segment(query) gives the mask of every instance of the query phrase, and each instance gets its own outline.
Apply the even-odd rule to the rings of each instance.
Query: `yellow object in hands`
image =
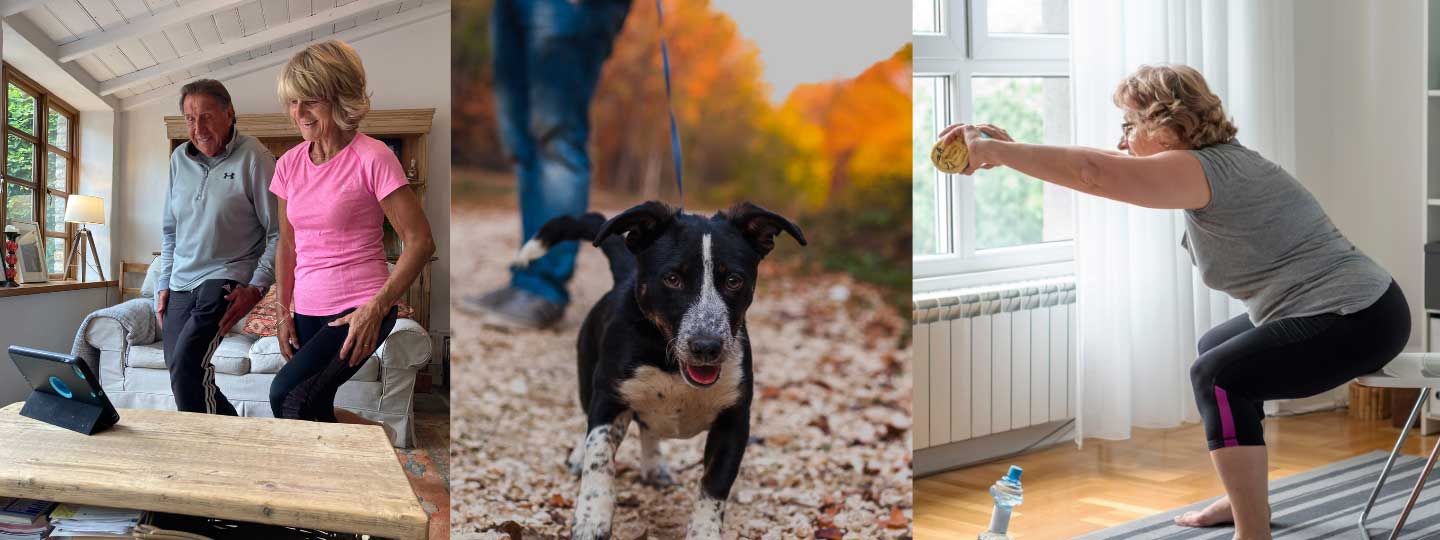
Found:
[[[968,156],[969,152],[963,136],[955,136],[948,142],[943,138],[935,144],[930,155],[932,163],[939,171],[952,174],[962,172],[968,164]]]

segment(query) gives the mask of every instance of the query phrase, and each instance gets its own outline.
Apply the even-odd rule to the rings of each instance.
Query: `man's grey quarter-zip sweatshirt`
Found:
[[[191,290],[207,279],[227,279],[266,288],[274,283],[274,265],[279,233],[278,204],[269,189],[275,166],[275,158],[256,138],[239,133],[232,128],[232,135],[223,152],[215,157],[206,156],[188,141],[175,148],[170,160],[170,175],[163,213],[162,248],[156,290]]]

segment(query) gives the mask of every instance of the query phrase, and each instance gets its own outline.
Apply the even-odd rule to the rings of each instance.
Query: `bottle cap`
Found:
[[[1007,474],[1007,479],[1015,482],[1019,482],[1023,471],[1022,467],[1011,465]]]

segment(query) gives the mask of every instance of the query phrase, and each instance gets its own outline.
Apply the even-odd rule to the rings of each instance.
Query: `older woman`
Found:
[[[364,68],[354,48],[338,40],[310,45],[291,59],[279,76],[278,95],[305,140],[279,158],[270,190],[279,198],[280,236],[276,267],[280,302],[285,308],[281,319],[278,336],[286,363],[274,379],[269,397],[276,418],[373,423],[333,406],[337,389],[360,369],[393,328],[397,313],[395,303],[418,275],[434,250],[430,226],[397,158],[386,145],[356,130],[370,109]],[[405,247],[393,272],[389,272],[381,238],[386,218],[402,238]]]
[[[963,174],[995,166],[1007,166],[1044,181],[1113,200],[1151,208],[1184,209],[1186,232],[1181,241],[1206,284],[1244,302],[1248,312],[1213,328],[1198,341],[1199,356],[1189,375],[1202,418],[1212,461],[1228,495],[1205,509],[1175,517],[1178,524],[1199,527],[1235,522],[1235,538],[1271,538],[1267,502],[1267,456],[1262,435],[1263,400],[1300,398],[1320,393],[1386,365],[1408,341],[1411,320],[1405,297],[1388,272],[1346,240],[1313,197],[1290,173],[1241,144],[1218,99],[1195,69],[1177,66],[1144,66],[1121,82],[1112,99],[1125,113],[1119,153],[1087,148],[1019,144],[994,125],[954,125],[941,134],[946,141],[962,136],[970,148],[970,163]]]

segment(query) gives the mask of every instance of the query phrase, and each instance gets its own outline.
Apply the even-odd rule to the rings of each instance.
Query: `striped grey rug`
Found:
[[[1276,540],[1360,539],[1357,518],[1384,463],[1387,453],[1377,451],[1271,482],[1272,534]],[[1232,526],[1197,529],[1175,526],[1172,518],[1186,511],[1202,509],[1215,499],[1211,499],[1083,536],[1079,540],[1229,540],[1235,531]],[[1401,455],[1397,461],[1367,521],[1371,535],[1380,538],[1387,538],[1424,463],[1423,458]],[[1401,539],[1440,539],[1440,465],[1437,466],[1406,523]]]

